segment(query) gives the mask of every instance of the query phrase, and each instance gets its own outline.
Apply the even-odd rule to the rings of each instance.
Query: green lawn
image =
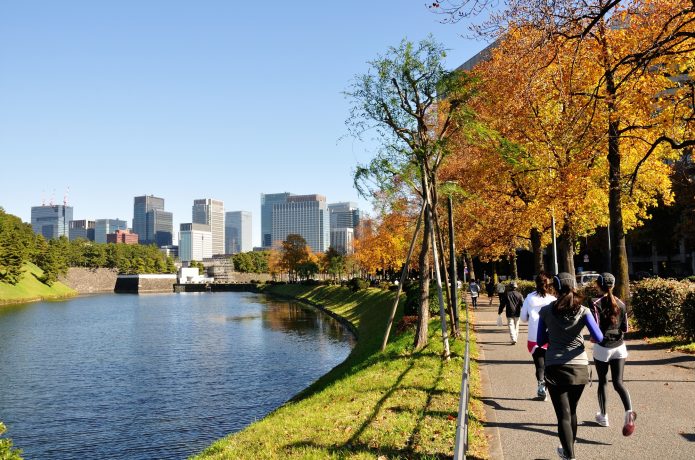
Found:
[[[345,287],[312,287],[291,285],[271,287],[273,292],[319,304],[349,320],[358,330],[358,343],[346,361],[332,370],[291,401],[268,416],[244,429],[215,443],[195,458],[206,459],[344,459],[429,459],[450,458],[453,453],[454,440],[463,362],[464,344],[460,339],[451,343],[452,357],[447,363],[441,359],[442,346],[437,319],[430,324],[430,345],[417,353],[412,353],[413,331],[406,331],[392,338],[384,354],[379,351],[394,292],[372,289],[352,293]],[[473,399],[473,411],[470,458],[486,458],[487,447],[482,428],[475,415],[483,413],[480,401]],[[474,366],[474,395],[479,394],[479,380]]]
[[[56,299],[68,297],[76,295],[77,292],[59,282],[55,282],[52,286],[48,286],[37,279],[43,275],[42,270],[32,263],[27,263],[25,267],[25,271],[20,282],[15,285],[0,282],[0,304],[26,302],[44,299]]]

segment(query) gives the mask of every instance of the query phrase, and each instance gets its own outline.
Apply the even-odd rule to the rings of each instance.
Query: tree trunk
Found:
[[[511,274],[511,278],[515,280],[518,279],[518,274],[517,259],[516,250],[512,250],[510,253],[510,262]]]
[[[536,228],[531,229],[531,239],[532,249],[534,261],[534,274],[537,275],[545,269],[544,264],[543,255],[542,240],[542,233]]]
[[[621,199],[621,171],[619,147],[618,122],[611,122],[609,128],[609,151],[608,155],[609,167],[609,206],[612,273],[615,277],[616,281],[614,292],[618,297],[627,301],[629,297],[629,286],[628,263],[626,247],[626,240],[623,223]]]
[[[497,261],[495,260],[496,261],[492,261],[492,278],[495,285],[499,282],[499,278],[497,272]]]
[[[467,265],[469,272],[469,281],[472,280],[476,279],[475,274],[475,270],[474,270],[472,258],[471,258],[469,253],[467,251],[465,252],[464,253],[464,260],[466,265]]]
[[[569,230],[565,225],[558,239],[558,258],[559,270],[562,272],[566,272],[575,277],[574,254],[574,243]]]
[[[429,257],[430,243],[430,233],[432,230],[429,219],[424,219],[423,236],[419,258],[419,288],[420,296],[417,325],[414,344],[415,351],[427,346],[428,340],[429,304],[430,272],[430,262]]]

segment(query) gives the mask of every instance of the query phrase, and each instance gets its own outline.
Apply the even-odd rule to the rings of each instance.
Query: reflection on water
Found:
[[[4,421],[17,447],[22,448],[26,459],[82,459],[89,458],[134,459],[183,458],[205,448],[209,443],[264,416],[347,357],[354,338],[333,319],[315,310],[295,303],[267,299],[259,294],[226,292],[155,295],[111,295],[84,297],[63,302],[49,302],[0,308],[0,420]]]

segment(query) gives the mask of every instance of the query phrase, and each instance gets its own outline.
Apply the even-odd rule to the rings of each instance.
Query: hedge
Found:
[[[653,336],[668,335],[683,336],[688,328],[692,329],[692,321],[686,326],[687,321],[684,314],[684,305],[688,296],[693,297],[693,284],[689,282],[666,279],[652,278],[635,283],[631,301],[633,314],[639,328],[648,335]],[[687,315],[691,315],[694,310],[692,306],[686,306]]]

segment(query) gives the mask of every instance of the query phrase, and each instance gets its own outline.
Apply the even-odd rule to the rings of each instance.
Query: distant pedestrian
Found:
[[[479,284],[477,283],[475,279],[471,279],[470,283],[469,284],[469,290],[471,298],[473,308],[477,310],[477,302],[480,291],[481,293],[481,288]]]
[[[625,304],[618,298],[614,296],[612,291],[615,284],[615,277],[609,273],[602,273],[595,282],[604,295],[593,302],[593,312],[603,336],[603,340],[593,345],[593,355],[598,377],[598,395],[599,411],[596,415],[596,422],[602,426],[609,426],[606,408],[606,401],[607,375],[610,367],[613,386],[620,397],[625,411],[624,422],[622,432],[625,437],[634,433],[636,414],[632,407],[630,395],[623,383],[623,376],[625,361],[628,354],[623,338],[628,329],[627,317]]]
[[[536,343],[540,346],[549,343],[546,355],[545,380],[558,421],[558,435],[562,445],[556,450],[561,459],[570,460],[575,458],[574,446],[577,432],[577,418],[576,409],[585,386],[589,381],[589,361],[584,347],[583,328],[588,328],[592,338],[599,343],[603,340],[603,336],[589,308],[582,305],[583,297],[576,292],[575,277],[567,273],[561,273],[554,277],[555,288],[558,293],[558,299],[540,309]]]
[[[547,399],[546,385],[544,378],[545,359],[547,344],[540,346],[536,343],[540,308],[545,306],[556,300],[556,297],[550,294],[551,286],[550,276],[546,272],[541,272],[535,277],[536,290],[530,293],[526,298],[523,303],[520,316],[522,321],[528,322],[528,333],[527,346],[534,362],[537,385],[537,397],[543,400]]]
[[[501,316],[503,309],[505,312],[512,346],[517,343],[519,323],[522,305],[524,301],[522,294],[516,290],[518,286],[516,281],[512,281],[509,285],[509,288],[503,297],[503,302],[501,302],[497,314]]]
[[[493,299],[495,292],[495,286],[494,281],[492,277],[488,277],[488,279],[485,285],[486,290],[489,300],[489,305],[492,305]]]
[[[503,280],[498,280],[498,281],[495,286],[495,290],[498,296],[499,301],[501,304],[503,300],[502,298],[506,290],[506,285],[501,281]]]

